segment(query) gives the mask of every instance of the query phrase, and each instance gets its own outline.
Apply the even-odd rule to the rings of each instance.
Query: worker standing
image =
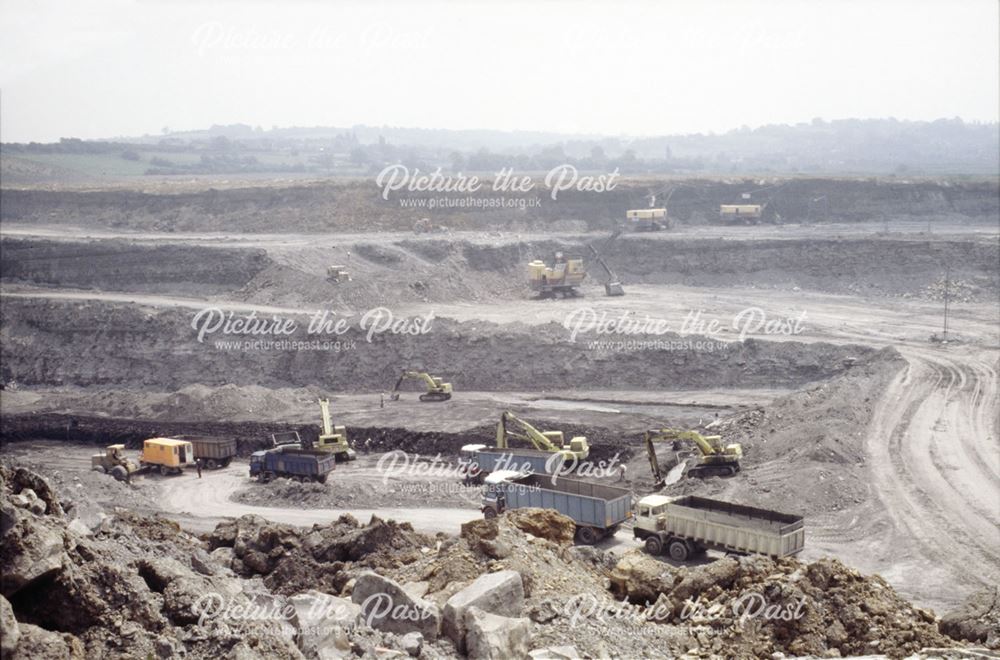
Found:
[[[201,477],[202,479],[202,460],[197,458],[196,463],[196,467],[199,480]]]
[[[625,480],[627,468],[625,464],[621,464],[619,467],[619,476],[618,481],[620,482]]]

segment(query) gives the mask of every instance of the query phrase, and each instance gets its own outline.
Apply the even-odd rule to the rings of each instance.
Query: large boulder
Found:
[[[86,657],[84,646],[78,638],[71,634],[52,632],[31,624],[21,624],[19,641],[12,656],[12,660],[82,660]]]
[[[2,569],[2,595],[9,597],[37,580],[53,574],[61,569],[65,561],[64,534],[57,525],[49,521],[48,517],[37,516],[24,509],[18,509],[8,504],[3,504],[4,511],[0,515],[4,517],[6,530],[2,538],[2,549],[0,549],[0,569]]]
[[[12,496],[28,490],[33,491],[27,496],[31,499],[40,499],[44,504],[43,513],[59,517],[64,516],[64,510],[52,486],[44,477],[25,468],[19,467],[12,470],[4,468],[0,476],[0,482],[11,491]]]
[[[307,657],[339,657],[343,655],[349,655],[351,651],[346,632],[356,625],[361,614],[361,606],[346,598],[337,597],[313,590],[289,597],[287,601],[291,608],[293,624],[297,631],[296,637],[298,646]]]
[[[0,643],[0,656],[5,660],[11,657],[20,637],[20,631],[19,626],[10,603],[6,598],[0,595],[0,639],[2,639],[2,643]]]
[[[572,519],[552,509],[530,508],[510,510],[504,514],[508,522],[525,533],[554,542],[560,545],[569,545],[573,544],[576,527]]]
[[[419,632],[427,639],[432,641],[437,638],[441,620],[441,610],[434,604],[426,600],[412,597],[399,583],[368,570],[357,577],[352,593],[352,601],[361,606],[361,616],[365,624],[373,628],[402,635],[411,632]]]
[[[506,570],[483,575],[447,600],[444,608],[442,623],[442,632],[453,641],[460,652],[465,649],[465,613],[471,607],[476,607],[485,612],[499,614],[509,614],[520,615],[524,606],[524,589],[521,575],[517,571]]]
[[[619,599],[626,599],[634,603],[654,603],[660,594],[672,590],[673,583],[670,566],[639,550],[633,550],[623,555],[613,569],[610,576],[611,592]]]
[[[991,649],[1000,649],[1000,587],[994,587],[973,594],[956,609],[944,615],[939,622],[939,630],[953,639],[981,644]]]
[[[505,660],[526,657],[529,651],[531,623],[529,619],[506,617],[490,613],[473,606],[468,608],[464,614],[464,625],[467,631],[466,636],[467,657],[474,660]]]

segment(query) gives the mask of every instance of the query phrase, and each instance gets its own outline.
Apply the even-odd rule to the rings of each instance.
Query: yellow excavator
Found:
[[[427,392],[419,396],[420,401],[429,402],[436,402],[445,401],[450,399],[453,391],[452,384],[448,382],[444,382],[442,378],[431,375],[425,372],[411,371],[403,371],[396,383],[390,396],[391,400],[395,401],[399,399],[399,389],[404,380],[410,379],[423,381],[427,388]]]
[[[316,444],[312,446],[305,446],[309,443],[302,443],[303,449],[312,449],[332,453],[338,461],[351,461],[357,458],[356,452],[350,447],[345,426],[341,425],[334,426],[331,421],[328,399],[319,399],[322,418],[322,429]]]
[[[697,464],[687,470],[688,476],[694,477],[731,476],[740,470],[740,462],[742,458],[742,446],[737,443],[724,444],[720,435],[705,436],[696,431],[685,431],[668,428],[648,430],[643,437],[657,487],[662,489],[665,479],[660,470],[653,443],[657,441],[673,441],[675,450],[679,450],[682,444],[686,442],[694,444],[698,448],[700,455]]]
[[[585,436],[574,436],[568,444],[564,444],[564,436],[562,431],[540,431],[525,421],[508,412],[503,412],[497,426],[495,447],[501,449],[508,449],[508,438],[524,440],[528,441],[538,450],[562,454],[567,460],[584,461],[589,455],[589,446]],[[521,430],[512,430],[512,426],[517,426]]]

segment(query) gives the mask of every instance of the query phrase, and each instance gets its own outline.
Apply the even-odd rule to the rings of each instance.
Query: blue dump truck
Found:
[[[567,465],[567,458],[562,454],[544,450],[499,448],[476,444],[463,446],[460,453],[460,463],[467,483],[483,483],[483,479],[493,472],[504,471],[529,472],[543,474],[563,474],[573,465]]]
[[[481,510],[486,518],[493,518],[509,509],[532,507],[553,509],[571,518],[576,525],[576,539],[578,543],[591,545],[617,532],[621,524],[632,517],[632,498],[630,490],[593,481],[560,477],[553,479],[550,475],[498,470],[485,479]]]
[[[265,483],[279,477],[290,478],[300,482],[312,481],[325,483],[329,473],[335,469],[336,456],[330,452],[302,449],[293,445],[282,445],[272,449],[254,452],[250,458],[250,477]]]

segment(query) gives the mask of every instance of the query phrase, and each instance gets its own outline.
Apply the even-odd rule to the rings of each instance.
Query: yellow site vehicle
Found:
[[[102,473],[109,474],[119,481],[126,481],[130,475],[138,471],[140,466],[124,455],[125,445],[121,444],[114,444],[106,447],[105,452],[92,455],[91,460],[91,468]]]
[[[532,290],[538,292],[540,298],[558,295],[565,297],[578,295],[577,287],[582,283],[586,276],[585,270],[582,258],[565,258],[562,252],[556,252],[554,256],[554,264],[549,266],[541,260],[533,260],[528,265],[528,284]]]
[[[759,224],[763,218],[764,206],[757,204],[743,204],[737,205],[720,205],[720,219],[723,224]]]
[[[140,466],[152,470],[158,470],[162,475],[175,474],[180,474],[186,466],[193,465],[195,460],[193,445],[190,441],[170,438],[152,438],[144,441],[142,453],[140,457]]]
[[[625,228],[630,231],[642,232],[645,231],[659,231],[668,228],[667,212],[666,208],[648,208],[644,209],[635,209],[626,211],[626,223]]]

